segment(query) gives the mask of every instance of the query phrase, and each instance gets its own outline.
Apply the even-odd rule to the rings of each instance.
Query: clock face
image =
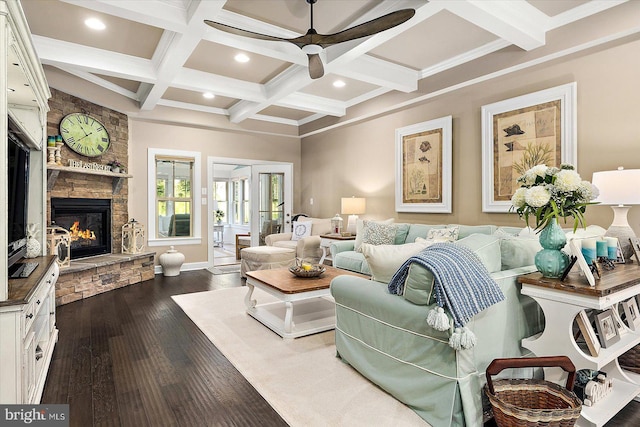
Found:
[[[85,156],[92,157],[100,156],[106,152],[110,146],[110,139],[107,131],[103,124],[97,120],[85,114],[79,113],[73,113],[64,117],[60,123],[60,133],[63,140],[69,148],[78,153]]]

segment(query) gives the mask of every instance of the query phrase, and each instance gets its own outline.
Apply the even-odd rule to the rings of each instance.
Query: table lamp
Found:
[[[365,198],[360,198],[353,197],[349,198],[341,198],[341,213],[349,215],[347,225],[346,231],[356,235],[356,225],[359,214],[364,214],[366,207],[366,202]]]
[[[640,204],[640,189],[637,187],[640,182],[640,169],[632,169],[626,170],[620,166],[617,170],[609,171],[593,172],[592,184],[597,187],[599,191],[599,195],[595,201],[605,205],[610,205],[614,213],[614,218],[605,235],[618,238],[624,258],[627,263],[633,252],[633,250],[628,239],[636,237],[633,230],[628,223],[627,216],[628,212],[632,205],[636,205]]]

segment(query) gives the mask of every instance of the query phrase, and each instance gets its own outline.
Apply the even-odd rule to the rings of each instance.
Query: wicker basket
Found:
[[[575,366],[566,356],[555,356],[553,357],[505,359],[495,359],[486,370],[487,384],[484,388],[492,407],[496,424],[500,427],[534,427],[538,426],[553,427],[569,427],[574,426],[580,415],[582,403],[572,391],[575,378]],[[560,367],[569,373],[566,386],[562,387],[552,382],[534,379],[509,379],[492,381],[491,376],[497,374],[507,368],[520,368],[523,367]]]
[[[635,346],[623,354],[618,357],[618,361],[621,368],[635,373],[640,374],[640,344]]]

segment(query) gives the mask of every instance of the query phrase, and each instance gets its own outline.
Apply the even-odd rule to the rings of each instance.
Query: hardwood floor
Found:
[[[152,280],[58,307],[57,322],[60,333],[41,403],[68,403],[70,407],[70,426],[86,427],[91,426],[288,426],[281,418],[190,320],[171,298],[172,295],[241,286],[239,273],[215,275],[202,270],[182,273],[176,277],[157,276]],[[640,425],[640,403],[633,401],[608,423],[606,427],[630,427]],[[490,422],[485,427],[496,425]]]
[[[70,426],[287,426],[281,418],[191,321],[169,296],[242,285],[238,274],[213,275],[203,270],[195,272],[184,272],[175,278],[156,275],[155,279],[58,307],[57,322],[60,333],[41,403],[70,403]]]

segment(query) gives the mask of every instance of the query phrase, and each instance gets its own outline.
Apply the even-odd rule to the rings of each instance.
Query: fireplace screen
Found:
[[[71,239],[71,259],[81,258],[96,255],[111,253],[111,201],[107,199],[51,198],[51,219],[57,225],[69,231]]]

